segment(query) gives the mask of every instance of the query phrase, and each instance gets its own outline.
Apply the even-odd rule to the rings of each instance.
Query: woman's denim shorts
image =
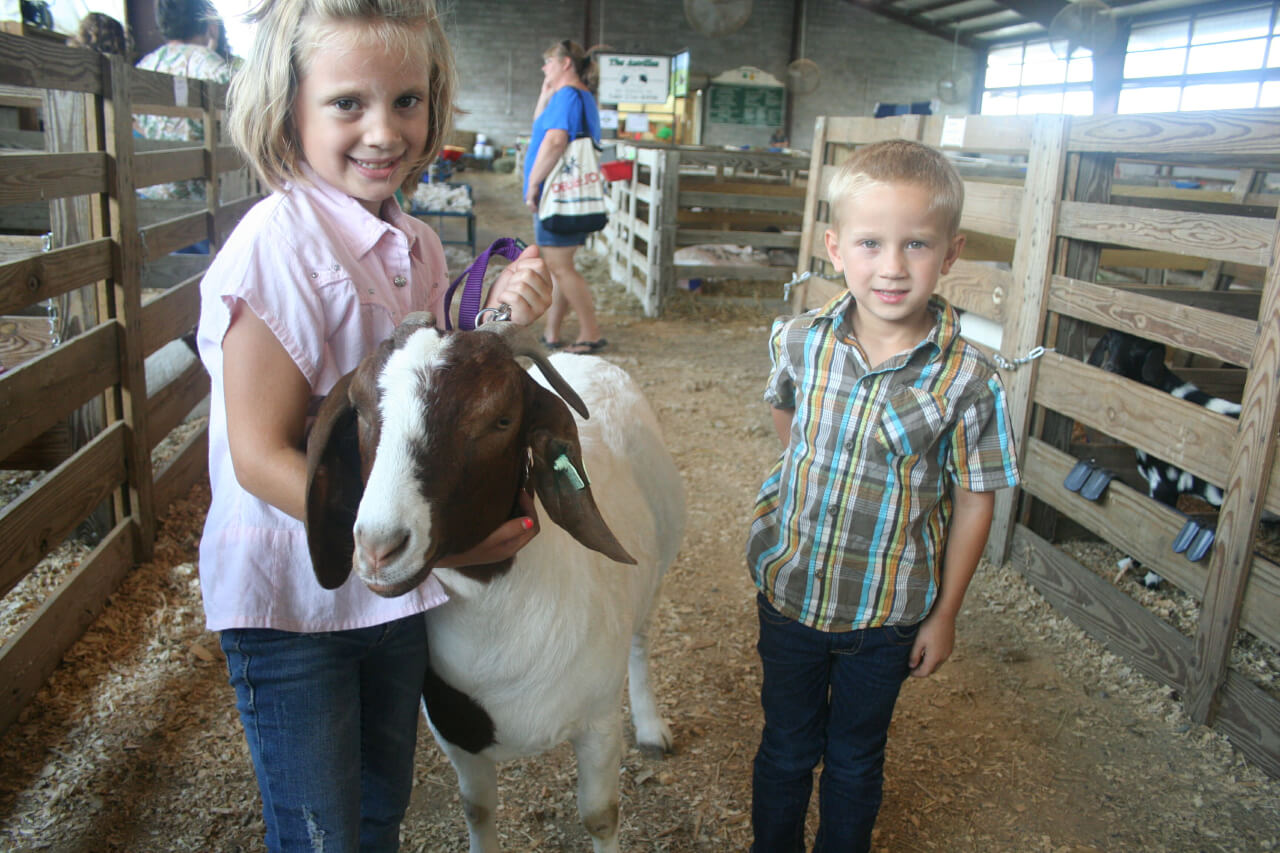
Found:
[[[535,245],[550,247],[572,247],[585,245],[587,232],[571,233],[558,233],[549,231],[544,228],[536,215],[534,217]]]

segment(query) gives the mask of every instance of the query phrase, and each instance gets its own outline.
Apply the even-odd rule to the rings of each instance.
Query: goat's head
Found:
[[[565,400],[586,418],[585,405],[547,360],[531,332],[507,322],[488,323],[476,332],[441,333],[429,314],[412,315],[325,398],[308,439],[307,534],[314,570],[321,585],[331,589],[343,585],[353,568],[371,590],[386,597],[404,594],[423,582],[442,557],[471,548],[517,512],[519,489],[532,485],[550,518],[587,546],[621,562],[634,563],[601,518],[583,468],[576,426]],[[531,357],[561,397],[537,384],[516,361],[515,356]],[[474,574],[504,570],[510,563],[469,569]]]
[[[1154,386],[1159,386],[1166,370],[1165,364],[1166,350],[1165,345],[1115,330],[1109,330],[1099,340],[1087,359],[1087,364]]]

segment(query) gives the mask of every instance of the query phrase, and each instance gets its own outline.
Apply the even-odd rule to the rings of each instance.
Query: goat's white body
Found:
[[[495,850],[496,773],[491,763],[542,751],[568,740],[573,743],[579,759],[579,805],[598,852],[617,850],[617,784],[622,745],[620,710],[622,685],[630,663],[632,706],[638,744],[669,748],[671,738],[649,691],[645,629],[664,571],[673,563],[683,534],[684,496],[680,476],[663,443],[656,417],[627,373],[597,357],[557,354],[553,364],[588,406],[589,420],[576,419],[584,466],[601,513],[624,548],[638,561],[631,567],[587,549],[540,511],[541,532],[517,556],[510,570],[484,584],[447,568],[435,570],[451,600],[426,614],[432,665],[445,682],[479,702],[494,722],[496,744],[473,756],[435,734],[457,769],[466,807],[472,852]],[[612,805],[612,827],[602,816]]]

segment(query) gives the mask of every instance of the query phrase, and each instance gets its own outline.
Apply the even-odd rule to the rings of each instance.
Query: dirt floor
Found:
[[[1249,764],[1220,734],[1190,722],[1168,690],[1135,673],[1051,609],[1010,567],[982,565],[966,600],[954,658],[933,678],[907,681],[890,735],[884,803],[875,840],[878,851],[1259,851],[1280,849],[1280,785]],[[635,301],[609,282],[599,262],[584,257],[611,345],[603,355],[636,375],[658,411],[690,496],[688,533],[679,560],[667,577],[652,634],[656,691],[675,733],[675,753],[662,761],[627,752],[622,775],[623,847],[640,851],[732,851],[749,845],[749,775],[760,724],[753,593],[742,556],[746,527],[757,486],[779,449],[760,395],[768,366],[765,339],[772,308],[722,308],[683,292],[662,320],[644,319]],[[208,492],[199,487],[164,520],[154,561],[135,570],[35,701],[0,739],[0,849],[12,851],[230,851],[262,849],[258,797],[216,637],[204,630],[194,561]],[[500,833],[508,850],[549,851],[590,849],[575,813],[573,756],[563,747],[501,769]],[[466,835],[451,770],[422,726],[416,788],[402,837],[407,851],[465,851]],[[464,173],[476,193],[481,247],[498,234],[531,235],[512,176]],[[1257,668],[1262,681],[1276,678],[1272,654]],[[1191,605],[1164,597],[1153,600],[1173,611]]]

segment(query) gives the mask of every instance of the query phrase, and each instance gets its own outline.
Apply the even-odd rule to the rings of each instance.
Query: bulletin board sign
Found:
[[[671,56],[665,55],[599,54],[597,58],[599,72],[598,101],[602,103],[615,104],[622,103],[661,104],[667,101],[670,91]]]
[[[708,94],[707,119],[710,124],[732,125],[775,128],[782,126],[785,102],[785,88],[781,87],[726,84],[711,84]]]

